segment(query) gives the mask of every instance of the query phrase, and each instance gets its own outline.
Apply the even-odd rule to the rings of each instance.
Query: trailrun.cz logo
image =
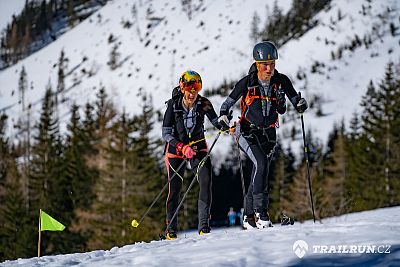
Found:
[[[308,250],[308,244],[303,240],[298,240],[294,242],[293,246],[293,250],[295,253],[299,258],[303,258],[306,253]]]
[[[378,245],[319,245],[313,245],[309,253],[309,246],[306,241],[302,240],[296,240],[293,245],[293,251],[299,258],[303,258],[307,253],[322,254],[364,254],[362,253],[369,254],[389,254],[390,252],[391,245],[384,244]]]

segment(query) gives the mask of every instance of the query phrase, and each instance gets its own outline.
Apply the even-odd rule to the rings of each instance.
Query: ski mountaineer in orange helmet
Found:
[[[166,222],[168,226],[165,233],[165,239],[173,239],[177,238],[178,223],[176,217],[171,223],[171,220],[179,204],[179,197],[182,186],[184,172],[185,168],[178,170],[177,175],[171,179],[172,176],[184,160],[189,160],[192,171],[195,172],[202,159],[206,156],[208,149],[204,134],[204,119],[205,115],[217,129],[221,128],[218,122],[218,117],[210,101],[199,94],[202,87],[202,80],[199,74],[191,70],[187,70],[181,75],[179,81],[179,86],[174,88],[172,98],[167,101],[167,109],[164,115],[162,130],[162,137],[166,141],[165,160],[168,173],[169,190],[166,202]],[[207,158],[204,165],[199,169],[198,180],[200,189],[198,201],[198,230],[199,234],[205,234],[210,232],[210,227],[209,223],[210,215],[210,209],[212,198],[211,192],[212,178],[212,168],[210,158]]]
[[[240,98],[241,116],[239,122],[236,127],[235,134],[240,148],[251,160],[253,164],[253,169],[251,175],[251,180],[245,200],[243,224],[243,229],[259,228],[263,228],[272,226],[268,212],[268,177],[270,162],[276,146],[276,129],[278,126],[278,114],[284,114],[286,111],[286,95],[298,113],[303,113],[308,107],[306,100],[297,93],[288,77],[275,69],[275,64],[278,57],[277,49],[273,43],[269,41],[264,41],[255,45],[253,49],[253,57],[255,61],[252,65],[247,75],[238,81],[229,95],[222,105],[220,111],[220,122],[224,129],[229,128],[229,110]]]

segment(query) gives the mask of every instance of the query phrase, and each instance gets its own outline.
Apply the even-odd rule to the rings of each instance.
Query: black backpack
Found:
[[[175,86],[177,87],[173,88],[172,93],[172,100],[176,100],[177,99],[181,96],[183,95],[180,89],[180,86]],[[165,101],[165,103],[169,102],[167,101],[169,100]]]
[[[172,93],[172,99],[174,99],[174,100],[179,97],[182,96],[182,91],[180,90],[180,86],[175,86],[177,87],[173,88]]]

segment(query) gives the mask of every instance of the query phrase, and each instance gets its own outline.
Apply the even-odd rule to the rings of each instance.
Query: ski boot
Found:
[[[267,228],[269,227],[273,227],[272,223],[270,220],[268,212],[262,212],[260,213],[256,212],[255,215],[255,219],[256,227],[259,229]]]
[[[199,235],[202,235],[210,233],[211,229],[209,226],[207,226],[203,227],[199,232]]]
[[[254,215],[244,215],[243,220],[242,229],[244,230],[248,230],[255,229],[257,227],[255,221]]]
[[[160,235],[160,239],[163,240],[173,240],[177,239],[177,232],[175,230],[169,229],[170,230],[166,230],[165,233]]]

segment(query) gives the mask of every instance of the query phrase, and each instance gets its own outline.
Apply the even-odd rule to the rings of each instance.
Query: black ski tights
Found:
[[[208,158],[203,166],[199,168],[199,174],[197,178],[200,188],[198,200],[198,220],[199,218],[198,229],[201,230],[204,226],[209,226],[210,210],[212,198],[212,192],[211,188],[212,184],[212,171],[210,158]],[[179,176],[177,175],[170,180],[174,173],[183,161],[183,158],[169,158],[169,173],[168,177],[169,181],[169,190],[166,203],[166,222],[169,223],[179,204],[183,180],[180,178],[184,176],[185,166],[179,170]],[[205,157],[207,153],[201,151],[196,154],[194,158],[189,161],[193,173],[196,174],[199,163]],[[170,225],[170,229],[177,230],[178,223],[177,216]]]

